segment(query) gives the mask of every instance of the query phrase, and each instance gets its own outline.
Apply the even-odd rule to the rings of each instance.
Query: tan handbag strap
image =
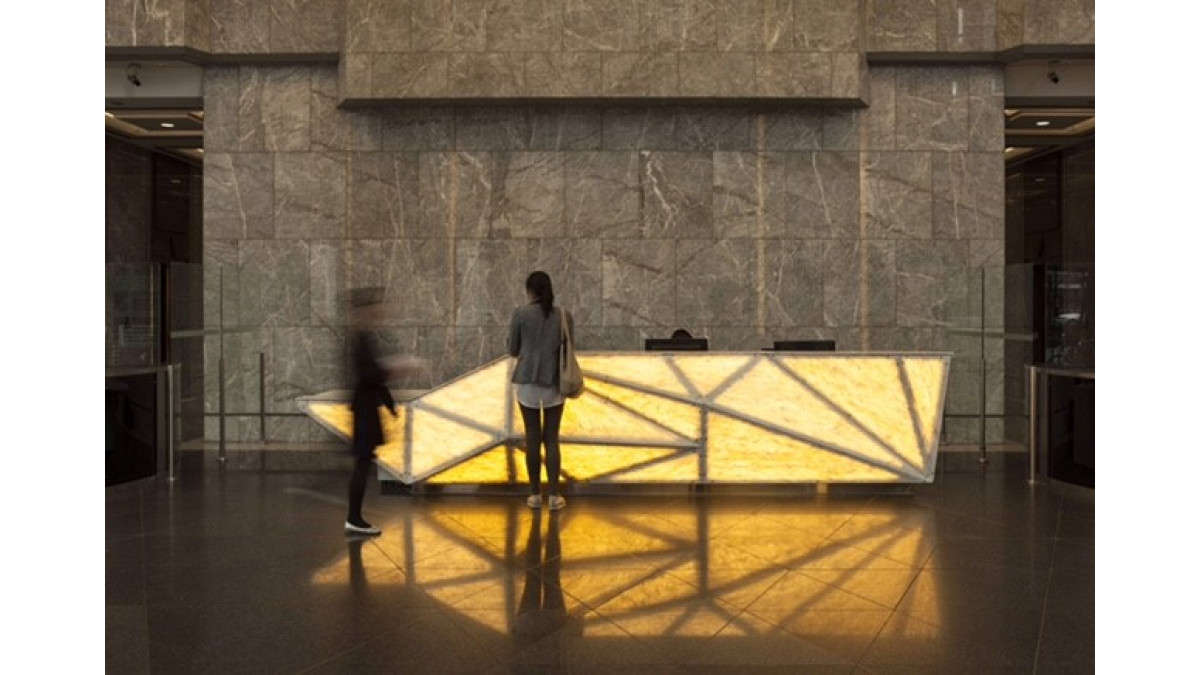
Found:
[[[572,341],[571,331],[569,327],[569,312],[564,308],[560,308],[561,313],[560,318],[560,331],[563,338],[564,346],[568,341]]]

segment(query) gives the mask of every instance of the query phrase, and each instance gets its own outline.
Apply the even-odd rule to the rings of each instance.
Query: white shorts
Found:
[[[557,387],[534,384],[516,384],[516,396],[519,403],[527,408],[542,409],[562,405],[565,400],[564,396],[558,391]]]

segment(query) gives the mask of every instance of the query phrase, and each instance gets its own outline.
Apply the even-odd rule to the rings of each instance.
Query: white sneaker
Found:
[[[542,507],[542,499],[540,495],[531,495],[527,498],[526,502],[529,507],[533,509],[538,509]]]
[[[381,530],[378,528],[364,522],[363,525],[355,525],[348,521],[346,521],[344,525],[344,530],[347,535],[364,535],[373,536],[381,534]]]
[[[549,499],[549,510],[558,510],[563,508],[566,504],[565,498],[559,495],[551,495]]]

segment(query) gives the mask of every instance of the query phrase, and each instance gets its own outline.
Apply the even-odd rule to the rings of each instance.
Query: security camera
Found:
[[[139,64],[134,63],[129,65],[127,69],[127,74],[126,76],[129,83],[136,87],[143,86],[139,76],[140,68]]]
[[[1054,84],[1058,84],[1060,81],[1060,76],[1056,71],[1052,70],[1047,74],[1047,79]]]

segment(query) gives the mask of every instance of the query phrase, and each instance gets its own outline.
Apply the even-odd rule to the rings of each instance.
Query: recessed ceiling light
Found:
[[[1036,122],[1036,126],[1043,127],[1049,126],[1050,125],[1050,121],[1046,120],[1040,120]]]
[[[115,116],[112,112],[106,111],[106,117],[115,117]]]
[[[167,122],[164,122],[160,123],[163,128],[174,128],[174,123]]]

